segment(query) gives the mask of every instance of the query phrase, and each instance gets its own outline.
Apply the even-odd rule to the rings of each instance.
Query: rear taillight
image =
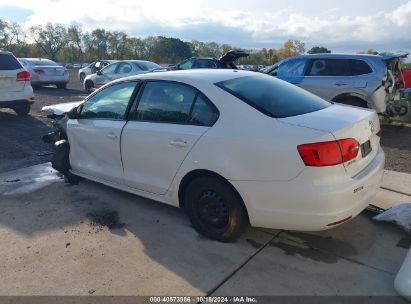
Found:
[[[17,75],[16,81],[18,82],[25,81],[23,82],[30,81],[30,73],[27,71],[21,71],[23,72],[19,72]]]
[[[343,163],[353,159],[357,157],[359,150],[359,143],[354,139],[343,139],[337,141],[339,145],[341,150],[342,160]]]
[[[40,69],[33,69],[33,71],[37,74],[43,74],[46,72],[44,70]]]
[[[358,142],[354,139],[341,139],[343,140],[324,142],[314,143],[299,145],[297,148],[300,155],[305,164],[305,165],[318,167],[323,166],[331,166],[341,164],[355,158],[358,154],[359,150],[359,146]]]

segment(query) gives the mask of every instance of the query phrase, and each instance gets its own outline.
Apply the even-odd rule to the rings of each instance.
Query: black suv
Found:
[[[237,50],[231,50],[219,58],[220,59],[209,57],[193,57],[185,60],[179,63],[169,67],[170,70],[177,70],[196,69],[200,68],[217,69],[235,69],[237,68],[233,62],[239,58],[249,56],[249,54],[243,51]]]

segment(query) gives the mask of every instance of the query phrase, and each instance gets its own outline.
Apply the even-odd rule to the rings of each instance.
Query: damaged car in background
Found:
[[[408,53],[393,54],[389,53],[382,53],[378,55],[352,54],[320,54],[304,55],[288,58],[262,70],[262,72],[294,84],[320,97],[330,101],[361,107],[374,109],[380,115],[384,117],[405,116],[410,106],[409,100],[404,98],[403,87],[399,80],[404,78],[398,76],[402,74],[401,64],[402,60],[407,57]]]
[[[117,61],[108,65],[94,74],[89,75],[85,77],[83,85],[86,92],[90,94],[93,90],[102,86],[113,80],[121,78],[145,73],[154,72],[166,71],[166,69],[155,63],[150,61],[142,60],[120,60],[122,61]]]
[[[231,241],[240,236],[249,223],[253,226],[288,230],[315,231],[329,229],[345,223],[355,217],[371,203],[382,179],[385,157],[380,145],[380,124],[375,111],[331,103],[288,83],[260,73],[235,70],[198,70],[151,73],[119,79],[104,86],[77,104],[48,106],[42,109],[59,121],[60,132],[46,136],[45,140],[56,143],[52,166],[66,177],[69,182],[76,183],[80,177],[92,180],[118,189],[184,209],[196,230],[207,237],[221,241]]]
[[[168,67],[169,70],[178,70],[199,69],[237,69],[237,66],[233,63],[240,58],[250,56],[247,52],[239,50],[230,50],[219,58],[207,57],[192,57],[183,61],[179,63]]]

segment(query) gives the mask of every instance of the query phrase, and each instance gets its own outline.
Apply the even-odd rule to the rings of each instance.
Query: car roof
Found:
[[[45,60],[49,61],[53,61],[54,62],[53,60],[46,58],[17,58],[20,60],[35,61],[43,61],[41,60],[47,61]]]
[[[219,60],[217,58],[213,57],[192,57],[189,59],[198,59],[213,60]]]
[[[182,70],[161,72],[157,72],[135,75],[120,79],[115,81],[118,82],[128,80],[136,80],[140,79],[145,80],[159,80],[178,81],[190,84],[200,83],[209,84],[213,84],[217,82],[228,80],[241,77],[250,76],[260,76],[265,74],[248,71],[229,69],[191,69],[187,70]]]
[[[337,53],[321,53],[317,54],[305,54],[287,58],[286,60],[297,58],[328,58],[332,59],[333,58],[337,58],[341,59],[342,58],[349,59],[353,58],[362,59],[377,59],[381,60],[383,58],[382,57],[378,55],[364,54],[351,54],[345,53],[347,54]]]
[[[126,62],[135,63],[146,62],[155,63],[147,60],[121,60],[118,62]]]

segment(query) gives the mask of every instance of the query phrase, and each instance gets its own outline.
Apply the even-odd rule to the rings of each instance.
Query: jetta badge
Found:
[[[369,124],[369,126],[372,134],[374,131],[374,124],[370,119]]]

